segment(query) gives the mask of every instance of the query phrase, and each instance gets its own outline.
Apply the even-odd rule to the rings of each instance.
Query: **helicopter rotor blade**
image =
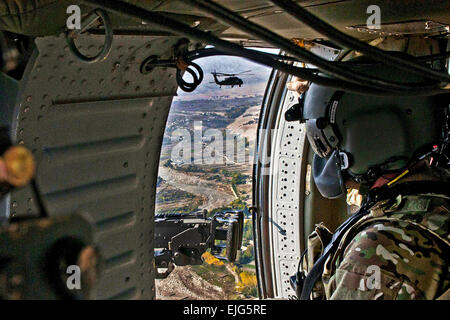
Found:
[[[242,72],[236,73],[227,73],[217,72],[215,71],[211,73],[217,75],[215,76],[220,76],[231,77],[239,75],[254,75],[251,73],[247,73],[252,71],[251,70],[247,70]]]
[[[253,70],[249,70],[245,71],[242,72],[236,74],[238,75],[243,74],[244,74],[252,71]]]

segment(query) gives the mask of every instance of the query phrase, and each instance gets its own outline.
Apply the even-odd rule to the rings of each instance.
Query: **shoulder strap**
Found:
[[[406,182],[394,187],[374,189],[368,196],[361,209],[347,220],[337,229],[328,245],[327,245],[322,254],[306,277],[299,300],[309,300],[313,287],[322,275],[325,263],[330,254],[336,250],[344,234],[356,223],[363,217],[370,212],[370,209],[378,202],[384,200],[393,198],[399,195],[407,195],[428,194],[450,196],[450,183],[430,181],[419,181],[415,182]]]
[[[337,229],[332,238],[330,242],[325,248],[321,256],[314,265],[310,272],[306,276],[304,284],[300,298],[300,300],[309,300],[310,295],[315,284],[322,274],[325,262],[331,252],[335,250],[340,241],[340,240],[347,230],[361,218],[369,212],[368,210],[362,208],[347,220]]]

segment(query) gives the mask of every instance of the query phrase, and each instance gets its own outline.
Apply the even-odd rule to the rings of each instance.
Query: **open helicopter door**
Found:
[[[65,216],[72,213],[82,212],[90,216],[95,228],[96,244],[100,249],[104,260],[102,275],[91,296],[96,299],[151,299],[155,297],[154,276],[154,211],[159,154],[167,116],[177,88],[174,69],[155,69],[152,73],[142,74],[139,70],[140,64],[150,53],[169,57],[179,38],[166,36],[115,35],[111,53],[105,61],[89,64],[83,63],[69,52],[65,38],[52,36],[37,38],[34,52],[20,81],[7,78],[15,86],[16,92],[9,91],[2,85],[0,91],[3,95],[17,98],[9,104],[2,104],[3,109],[12,104],[14,113],[7,122],[14,140],[32,150],[38,167],[37,182],[51,219]],[[10,217],[19,218],[38,215],[39,211],[29,187],[14,192],[6,200],[7,213]],[[103,46],[103,35],[83,35],[78,40],[79,45],[93,53]],[[51,299],[60,298],[51,294],[43,296],[43,288],[34,290],[27,290],[24,299]]]
[[[269,80],[260,114],[253,172],[253,228],[259,292],[260,299],[271,298],[289,299],[294,297],[295,293],[290,284],[289,278],[296,273],[301,254],[305,248],[307,237],[313,230],[315,224],[322,221],[332,228],[337,227],[346,211],[345,199],[329,200],[322,197],[316,188],[311,175],[311,165],[313,153],[305,134],[305,125],[298,121],[287,122],[284,115],[289,108],[298,102],[298,94],[287,89],[286,85],[293,78],[274,69]],[[339,51],[320,45],[315,45],[312,50],[331,60],[337,57]]]

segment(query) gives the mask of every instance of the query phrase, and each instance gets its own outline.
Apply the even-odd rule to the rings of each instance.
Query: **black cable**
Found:
[[[187,63],[186,68],[179,69],[182,67],[177,65],[177,59],[163,60],[159,60],[157,56],[153,55],[145,59],[141,65],[140,70],[141,74],[149,74],[156,67],[173,68],[177,69],[176,74],[176,80],[178,85],[183,91],[188,92],[192,92],[200,85],[203,80],[204,75],[203,71],[199,65],[190,61]],[[185,71],[191,75],[194,80],[190,83],[183,79],[182,71]]]
[[[363,83],[370,88],[396,92],[401,95],[405,91],[412,91],[417,93],[421,91],[427,91],[435,89],[442,92],[437,88],[436,83],[431,85],[428,83],[402,83],[390,81],[355,72],[332,62],[326,60],[316,55],[309,51],[298,46],[291,41],[282,37],[279,35],[244,18],[230,10],[214,2],[207,0],[187,0],[189,3],[210,14],[222,21],[241,30],[246,33],[253,35],[280,48],[290,54],[302,60],[307,63],[310,63],[316,66],[321,70],[337,78],[356,84]]]
[[[408,60],[395,56],[361,41],[342,32],[315,16],[291,0],[269,0],[275,5],[281,8],[291,15],[318,32],[324,35],[338,44],[358,51],[373,59],[384,63],[397,69],[412,73],[431,79],[447,83],[450,82],[450,75],[431,69],[424,65],[419,64],[413,60]]]
[[[200,85],[203,80],[204,75],[201,67],[193,62],[195,60],[206,57],[222,55],[227,56],[231,55],[226,52],[218,50],[214,48],[204,48],[191,51],[184,55],[182,60],[188,65],[188,68],[184,70],[189,73],[193,77],[193,82],[189,83],[183,79],[182,70],[177,65],[177,59],[160,60],[154,55],[148,57],[142,64],[140,70],[142,74],[148,74],[156,67],[175,68],[177,69],[176,80],[179,87],[186,92],[192,92]],[[298,59],[289,56],[272,54],[270,53],[263,53],[274,58],[286,61],[298,61]],[[192,66],[194,70],[190,68]],[[312,70],[317,70],[313,69],[309,69]]]
[[[165,60],[158,60],[156,56],[151,56],[144,60],[140,69],[142,74],[148,74],[156,67],[177,68],[176,79],[179,88],[186,92],[192,92],[202,83],[204,76],[202,68],[197,64],[192,61],[206,57],[222,55],[228,56],[232,54],[218,50],[215,48],[205,48],[191,51],[185,54],[182,58],[183,62],[189,66],[184,70],[192,76],[193,80],[191,83],[184,81],[182,71],[177,64],[177,59]],[[288,56],[268,53],[263,53],[273,58],[286,61],[299,61],[296,58]],[[308,69],[317,72],[319,71],[315,69]]]
[[[194,60],[207,57],[220,55],[229,56],[233,56],[233,54],[228,53],[224,51],[219,50],[215,48],[202,48],[204,49],[199,49],[192,51],[185,55],[186,59],[189,60]],[[284,55],[275,54],[264,52],[259,51],[257,52],[261,53],[278,60],[288,61],[301,62],[298,58],[293,57]]]
[[[202,49],[198,49],[191,51],[187,54],[185,56],[186,61],[192,61],[194,60],[212,56],[224,55],[225,56],[235,56],[231,54],[224,51],[218,50],[215,48],[204,48]],[[417,61],[431,61],[435,60],[444,59],[450,57],[450,52],[446,52],[442,53],[417,57],[416,58]],[[290,56],[268,53],[264,52],[260,52],[278,60],[298,62],[301,62],[300,59]],[[340,64],[347,65],[351,62],[334,61],[335,64]],[[308,68],[308,70],[312,70],[318,73],[318,69]],[[348,52],[344,55],[346,55],[352,52],[352,50],[348,50]]]
[[[195,63],[191,62],[189,62],[189,66],[185,71],[189,73],[192,77],[194,82],[190,83],[188,82],[183,79],[183,75],[180,73],[183,71],[178,68],[177,67],[176,78],[177,83],[182,90],[186,92],[192,92],[202,83],[204,76],[203,71],[200,66]],[[190,66],[194,67],[194,69],[198,72],[196,73],[192,68],[191,70]]]
[[[188,52],[184,57],[186,61],[191,61],[203,58],[214,56],[221,56],[219,55],[228,56],[235,56],[235,55],[219,50],[215,48],[204,48],[202,49],[198,49]],[[417,57],[416,58],[417,61],[431,61],[435,60],[444,59],[450,57],[450,52],[446,52],[442,53]],[[278,60],[287,61],[297,62],[301,62],[299,59],[291,56],[282,55],[263,52],[257,51]],[[335,61],[334,63],[337,64],[347,65],[351,62],[348,62]],[[153,64],[156,66],[167,66],[163,62],[159,63],[157,62]],[[318,72],[318,69],[308,68],[308,70],[313,70]],[[353,51],[349,50],[346,54],[348,54]],[[170,65],[173,66],[174,62]]]
[[[186,92],[193,92],[196,88],[197,78],[195,74],[196,73],[189,69],[185,70],[190,73],[193,78],[194,79],[192,84],[185,82],[182,77],[184,77],[183,76],[180,69],[177,69],[176,76],[176,80],[179,87],[181,89]]]
[[[361,94],[388,96],[396,96],[397,94],[391,91],[378,90],[359,84],[355,84],[340,80],[316,75],[313,71],[303,68],[295,67],[278,61],[270,57],[265,54],[246,49],[234,43],[220,39],[210,33],[191,28],[186,25],[161,14],[149,11],[122,1],[112,0],[82,0],[84,3],[98,6],[121,15],[125,15],[142,20],[146,22],[176,34],[180,34],[192,39],[213,45],[219,49],[227,52],[232,55],[239,56],[269,67],[277,69],[281,71],[318,84],[324,86],[333,87],[338,89]],[[422,92],[405,92],[401,94],[406,95],[417,96],[420,95],[432,95],[437,93],[432,91]]]
[[[207,32],[193,29],[186,25],[177,21],[157,13],[151,12],[136,6],[121,1],[91,0],[82,0],[88,4],[92,4],[123,15],[123,14],[146,21],[148,23],[162,28],[168,31],[183,35],[196,40],[215,45],[216,47],[233,55],[242,57],[273,68],[292,74],[309,81],[313,81],[324,86],[329,86],[349,91],[356,92],[363,94],[386,95],[393,95],[380,90],[372,90],[360,85],[356,85],[333,79],[318,76],[306,69],[293,67],[282,63],[278,63],[266,55],[261,53],[257,53],[252,50],[245,49],[238,45],[218,38]]]

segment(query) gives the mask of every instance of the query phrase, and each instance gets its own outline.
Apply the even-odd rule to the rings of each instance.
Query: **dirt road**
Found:
[[[238,275],[232,268],[230,264],[226,264],[226,269],[230,272],[228,273],[232,274],[235,280],[236,285],[239,284],[240,280],[239,276]]]
[[[156,287],[156,296],[157,300],[222,300],[227,298],[223,289],[217,286],[211,284],[203,279],[194,272],[192,270],[188,265],[184,267],[176,267],[172,273],[165,279],[155,281]]]

